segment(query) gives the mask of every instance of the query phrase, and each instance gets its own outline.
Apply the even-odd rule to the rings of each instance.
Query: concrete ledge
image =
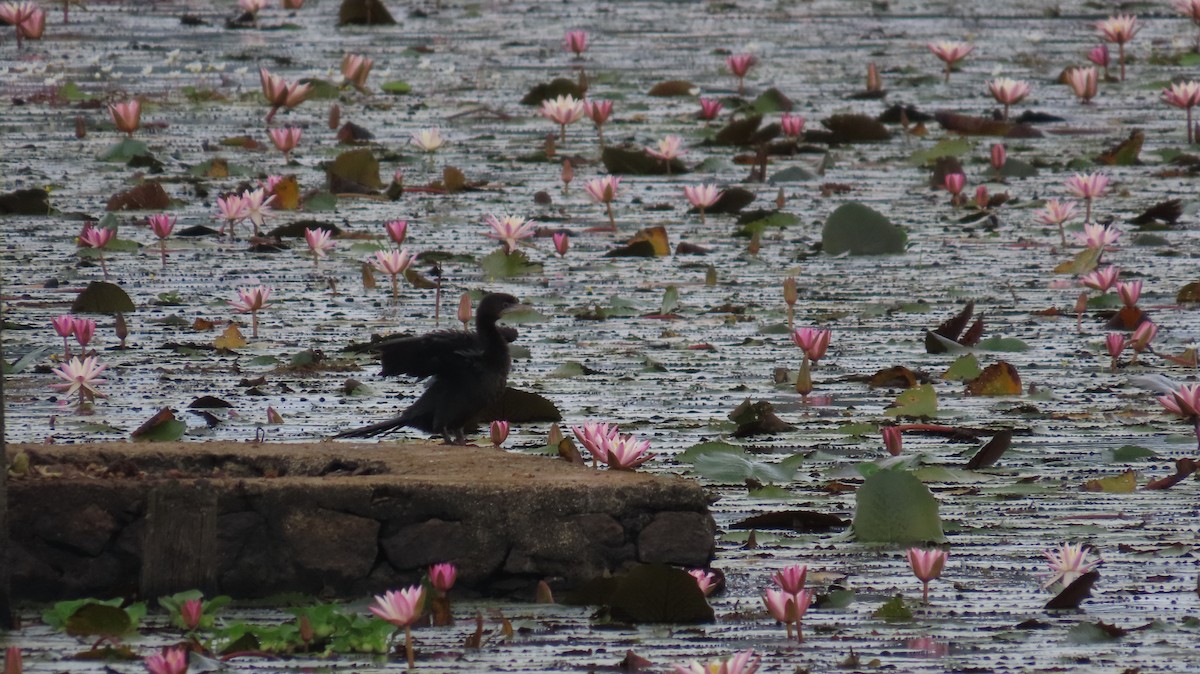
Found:
[[[257,597],[292,591],[334,596],[359,596],[416,581],[428,564],[452,560],[459,566],[459,584],[482,594],[526,594],[540,579],[562,589],[642,561],[693,566],[705,565],[713,553],[715,528],[703,489],[693,481],[579,467],[555,459],[512,454],[487,447],[457,447],[423,444],[261,444],[217,443],[102,443],[82,445],[9,445],[9,457],[23,451],[31,457],[30,474],[10,480],[8,496],[14,597],[35,600],[142,594],[149,596],[196,587],[237,597]]]

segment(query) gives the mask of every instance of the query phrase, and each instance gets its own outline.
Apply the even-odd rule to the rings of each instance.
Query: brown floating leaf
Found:
[[[338,25],[394,25],[396,22],[381,0],[344,0],[339,8]]]
[[[1012,365],[1004,361],[1000,361],[985,368],[979,376],[967,384],[967,394],[977,396],[995,396],[1020,395],[1022,390],[1020,378],[1016,368]]]
[[[267,238],[279,239],[284,238],[304,238],[306,229],[323,229],[329,231],[334,238],[339,238],[344,234],[343,230],[334,223],[310,219],[303,219],[290,222],[272,229],[266,234]]]
[[[368,148],[360,148],[345,152],[337,156],[327,169],[327,176],[330,190],[334,192],[373,193],[383,187],[379,174],[379,162]]]
[[[226,408],[232,408],[233,405],[222,399],[210,395],[206,395],[198,398],[189,405],[189,409],[203,409]]]
[[[272,192],[275,198],[271,203],[272,210],[285,210],[294,211],[300,206],[300,191],[296,175],[287,175],[277,182]]]
[[[585,465],[585,462],[571,438],[564,437],[557,443],[557,450],[560,458],[576,465]]]
[[[537,604],[554,604],[555,602],[550,586],[543,580],[540,580],[537,585],[534,602]]]
[[[972,326],[961,337],[958,341],[961,345],[968,347],[972,347],[978,344],[982,336],[984,329],[983,315],[981,313]]]
[[[40,188],[31,188],[18,190],[0,195],[0,214],[33,215],[50,215],[49,193],[45,190]]]
[[[1145,314],[1140,308],[1135,307],[1124,306],[1112,316],[1108,322],[1108,327],[1116,329],[1133,330],[1145,319]]]
[[[106,211],[135,210],[162,210],[168,208],[171,200],[161,185],[155,181],[149,181],[136,186],[128,191],[113,195],[108,201],[106,207]]]
[[[199,332],[211,331],[215,327],[215,323],[207,319],[197,317],[192,324],[192,330]]]
[[[828,531],[845,527],[850,523],[834,515],[804,510],[786,511],[765,513],[744,519],[732,525],[732,529],[785,529],[803,533]]]
[[[1094,570],[1082,575],[1061,591],[1045,605],[1046,609],[1053,610],[1078,609],[1083,600],[1091,596],[1091,589],[1100,576],[1099,572]]]
[[[131,433],[131,437],[136,439],[149,433],[157,427],[167,422],[176,420],[173,410],[168,407],[164,407],[144,422],[136,429]]]
[[[550,82],[537,84],[522,98],[521,103],[525,105],[540,106],[545,100],[552,100],[560,96],[570,95],[577,99],[582,99],[587,90],[574,80],[565,78],[556,78]]]
[[[236,323],[231,323],[225,331],[213,340],[213,347],[222,350],[231,350],[243,347],[247,344]]]
[[[442,185],[447,193],[454,193],[462,191],[466,185],[466,178],[463,171],[453,166],[446,166],[443,170]]]
[[[761,123],[762,119],[761,115],[753,115],[738,119],[733,119],[717,132],[713,140],[713,145],[724,146],[747,146],[751,144],[751,139]]]
[[[338,131],[336,135],[339,144],[349,145],[368,142],[374,138],[374,135],[367,129],[352,122],[346,122]]]
[[[687,97],[694,96],[699,87],[693,83],[686,80],[669,80],[659,82],[653,85],[648,92],[648,96],[663,97]]]
[[[283,417],[271,406],[268,406],[267,411],[267,418],[268,424],[278,425],[284,423]]]
[[[728,415],[729,419],[738,424],[738,428],[733,433],[733,437],[745,437],[758,434],[770,434],[794,430],[795,427],[783,421],[774,414],[772,405],[766,401],[752,402],[747,398]]]
[[[948,319],[932,332],[949,340],[957,342],[960,335],[969,323],[974,311],[974,301],[969,301],[959,313]],[[944,353],[948,350],[942,343],[927,333],[925,337],[925,346],[928,353]]]
[[[622,147],[609,145],[602,150],[601,159],[607,171],[612,174],[625,175],[656,175],[679,174],[688,173],[688,168],[679,159],[673,159],[668,163],[648,155],[644,147]]]
[[[912,371],[905,367],[897,365],[877,371],[874,375],[871,376],[867,383],[870,388],[910,388],[917,385],[917,377]]]
[[[1155,490],[1168,489],[1193,474],[1198,468],[1196,461],[1190,458],[1183,458],[1176,460],[1175,466],[1176,474],[1149,482],[1144,489]]]
[[[1128,138],[1096,157],[1097,163],[1108,165],[1136,165],[1141,163],[1139,157],[1145,138],[1144,132],[1138,130],[1133,130]]]
[[[477,611],[475,622],[475,629],[473,633],[469,635],[464,642],[464,649],[471,650],[478,650],[482,644],[484,620],[481,611]]]
[[[967,469],[974,470],[991,466],[1010,448],[1013,435],[1011,428],[1000,431],[971,458],[966,465]]]
[[[891,134],[885,126],[875,119],[863,114],[853,113],[849,114],[836,114],[820,122],[830,131],[830,142],[839,143],[872,142],[889,140]]]
[[[981,117],[966,115],[949,111],[938,111],[933,114],[935,119],[945,130],[966,135],[985,135],[1002,136],[1008,133],[1012,126],[1010,122]]]
[[[1200,302],[1200,281],[1185,284],[1177,293],[1176,301],[1180,303],[1195,303]]]
[[[1159,356],[1173,363],[1186,367],[1196,368],[1200,363],[1200,355],[1195,348],[1190,347],[1181,352],[1178,356],[1159,352],[1154,352]]]
[[[670,247],[666,228],[661,225],[641,230],[634,235],[626,245],[610,251],[604,257],[651,257],[666,256],[670,254]]]
[[[1174,224],[1183,213],[1182,201],[1176,198],[1157,203],[1129,221],[1133,225],[1148,225],[1154,223],[1162,223],[1166,225]]]
[[[616,666],[620,671],[634,673],[646,671],[653,667],[654,663],[646,658],[638,655],[632,650],[628,650],[623,660]]]
[[[739,212],[754,201],[755,197],[754,193],[744,188],[738,187],[731,187],[724,189],[721,195],[714,204],[706,209],[706,214],[735,214]]]

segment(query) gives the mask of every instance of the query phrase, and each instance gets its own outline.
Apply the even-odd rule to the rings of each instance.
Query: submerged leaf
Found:
[[[802,510],[793,510],[765,513],[749,517],[733,524],[730,528],[755,530],[766,529],[785,529],[802,533],[823,532],[844,527],[849,523],[836,515]]]

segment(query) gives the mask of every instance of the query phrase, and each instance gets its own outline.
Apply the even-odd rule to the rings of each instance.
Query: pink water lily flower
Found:
[[[306,241],[314,260],[314,266],[318,266],[320,258],[327,256],[328,252],[334,248],[336,244],[332,237],[332,231],[322,228],[306,228],[304,233]]]
[[[681,148],[682,138],[676,135],[669,135],[657,142],[656,146],[646,148],[646,153],[651,156],[664,162],[666,167],[667,174],[669,175],[671,170],[671,162],[682,154]]]
[[[63,339],[64,348],[63,357],[65,360],[71,356],[68,338],[72,336],[74,331],[74,317],[69,314],[65,314],[56,317],[52,319],[52,324],[56,333]]]
[[[717,582],[717,577],[715,573],[701,568],[697,568],[688,570],[688,574],[696,580],[698,587],[704,596],[708,596],[715,590]]]
[[[375,603],[368,609],[376,616],[395,626],[405,630],[405,644],[407,653],[409,670],[414,667],[414,650],[412,646],[411,627],[422,615],[424,607],[424,588],[418,584],[399,591],[390,591],[375,597]]]
[[[594,124],[597,130],[600,146],[604,146],[603,126],[611,116],[613,108],[613,104],[611,100],[586,100],[584,103],[584,113]]]
[[[96,329],[96,322],[92,319],[80,317],[73,317],[73,325],[72,332],[81,348],[86,349],[93,337]]]
[[[489,438],[493,445],[498,448],[504,443],[508,436],[510,426],[508,421],[502,420],[494,420],[490,423],[489,432]]]
[[[91,223],[86,223],[80,234],[79,239],[80,243],[85,246],[96,250],[99,256],[103,275],[106,281],[109,278],[107,270],[106,260],[104,254],[104,249],[115,236],[117,230],[104,227],[99,227],[95,226]]]
[[[736,653],[727,659],[714,661],[704,664],[694,660],[688,665],[674,664],[674,674],[753,674],[757,671],[761,661],[760,657],[752,649]]]
[[[1138,280],[1127,282],[1118,282],[1116,285],[1118,295],[1125,306],[1132,308],[1136,306],[1143,287],[1143,282]]]
[[[409,627],[419,618],[422,612],[424,603],[424,589],[419,585],[414,585],[400,591],[390,591],[375,597],[375,603],[368,609],[376,616],[397,627]]]
[[[885,448],[891,456],[898,456],[902,453],[903,439],[902,432],[897,426],[884,426],[880,428],[883,439]]]
[[[114,123],[118,130],[130,136],[140,127],[141,104],[139,100],[135,99],[130,101],[113,104],[109,106],[109,111]]]
[[[1108,266],[1096,269],[1084,275],[1081,279],[1081,283],[1086,286],[1102,293],[1105,293],[1113,287],[1117,281],[1120,271],[1118,267],[1109,264]]]
[[[520,240],[530,238],[536,233],[537,222],[516,216],[506,215],[499,218],[493,215],[485,215],[485,221],[492,230],[485,235],[500,241],[504,244],[506,253],[511,253],[515,251]]]
[[[1106,349],[1111,358],[1111,368],[1115,371],[1117,367],[1119,358],[1128,345],[1128,341],[1123,333],[1110,333],[1105,340]]]
[[[570,30],[565,33],[564,38],[564,49],[575,54],[576,58],[582,58],[582,54],[587,48],[589,40],[589,36],[587,32],[582,30]]]
[[[272,108],[266,118],[267,123],[271,122],[279,109],[285,107],[289,109],[294,108],[307,99],[313,89],[311,84],[290,83],[278,76],[271,73],[265,68],[260,68],[260,82],[263,94]]]
[[[268,134],[275,147],[285,155],[285,161],[290,161],[290,153],[297,147],[302,135],[302,129],[298,127],[283,127],[281,128],[272,128],[268,129]]]
[[[650,441],[637,439],[632,435],[614,434],[610,436],[600,436],[601,447],[598,457],[601,462],[616,470],[633,470],[657,455],[648,452]]]
[[[266,216],[271,204],[275,200],[275,195],[267,195],[266,190],[260,187],[254,190],[246,192],[242,195],[242,204],[245,211],[245,216],[254,226],[254,235],[258,235],[258,228],[264,225]]]
[[[948,83],[952,69],[956,63],[964,58],[973,51],[974,47],[966,43],[957,41],[939,41],[927,43],[927,48],[938,58],[944,62],[944,81]]]
[[[1110,54],[1106,44],[1100,44],[1088,52],[1085,57],[1090,62],[1100,67],[1104,68],[1106,80],[1108,75],[1108,70],[1110,63]]]
[[[237,223],[247,218],[249,213],[249,206],[240,195],[230,194],[226,196],[217,198],[217,206],[222,218],[225,222],[229,230],[230,239],[234,238],[235,232],[235,227]]]
[[[1005,165],[1007,158],[1007,154],[1005,146],[1001,143],[994,143],[990,149],[989,156],[989,163],[998,176]]]
[[[147,223],[157,238],[162,239],[168,238],[172,232],[177,221],[176,216],[167,214],[154,214],[147,217]]]
[[[700,119],[707,121],[712,121],[719,115],[722,105],[721,101],[714,99],[700,98],[699,101],[701,108],[699,115]]]
[[[806,579],[808,570],[807,565],[791,565],[773,573],[772,580],[785,592],[793,594],[800,592],[805,588]]]
[[[1200,27],[1200,0],[1172,0],[1172,6],[1179,12],[1190,19],[1195,26]],[[1200,52],[1200,34],[1199,32],[1193,49]]]
[[[619,176],[607,175],[587,181],[584,186],[585,191],[595,202],[605,204],[611,230],[616,231],[616,227],[612,204],[615,199],[621,179]]]
[[[237,289],[238,297],[228,302],[238,313],[250,313],[252,320],[252,337],[258,338],[258,312],[269,306],[267,301],[272,291],[268,286],[259,285],[255,287],[245,287]]]
[[[1058,227],[1062,246],[1066,247],[1065,229],[1063,225],[1077,215],[1077,203],[1073,201],[1061,201],[1057,199],[1051,199],[1046,201],[1044,208],[1036,213],[1039,221],[1045,224],[1052,224]]]
[[[373,59],[361,55],[353,54],[345,54],[341,63],[341,72],[347,84],[349,84],[360,90],[364,90],[366,82],[373,64]]]
[[[373,263],[375,267],[391,276],[392,293],[393,303],[398,303],[399,278],[408,268],[412,263],[413,257],[407,248],[401,248],[400,250],[376,251]]]
[[[1099,564],[1101,560],[1089,560],[1090,550],[1082,544],[1063,543],[1059,548],[1044,551],[1043,554],[1048,560],[1052,573],[1043,585],[1043,589],[1048,588],[1058,583],[1065,587],[1092,570]]]
[[[256,18],[257,18],[257,13],[263,10],[267,5],[267,0],[238,0],[238,4],[240,9]]]
[[[0,6],[0,18],[10,25],[14,26],[18,49],[23,47],[23,39],[40,40],[43,36],[45,28],[46,14],[32,2],[7,2]]]
[[[1098,75],[1095,67],[1075,67],[1068,70],[1066,76],[1068,85],[1074,94],[1084,104],[1088,103],[1098,94]]]
[[[457,568],[453,563],[446,562],[429,566],[428,573],[431,586],[440,593],[444,595],[453,587],[456,581],[457,573]]]
[[[708,183],[695,186],[688,185],[683,188],[684,194],[690,204],[699,211],[701,218],[702,224],[706,224],[706,210],[715,204],[723,196],[724,191],[718,189],[715,185]]]
[[[803,590],[793,593],[768,587],[763,596],[763,600],[771,616],[777,621],[785,624],[788,638],[792,637],[792,625],[796,625],[796,635],[797,641],[803,642],[802,627],[802,620],[814,597],[814,593],[810,590]]]
[[[1165,409],[1171,413],[1186,419],[1200,417],[1200,384],[1181,384],[1166,394],[1156,398]]]
[[[1076,238],[1088,248],[1098,250],[1104,250],[1113,244],[1115,244],[1121,235],[1121,231],[1111,224],[1107,226],[1095,223],[1084,223],[1083,232],[1076,234]]]
[[[824,357],[831,338],[831,330],[806,327],[793,329],[792,336],[793,343],[802,350],[807,358],[815,364]]]
[[[570,237],[568,232],[560,231],[552,233],[552,239],[555,251],[561,257],[565,257],[568,251],[570,244]]]
[[[618,426],[613,424],[594,422],[586,422],[581,426],[572,426],[572,432],[579,441],[589,452],[593,458],[593,463],[607,460],[601,456],[605,449],[604,439],[614,437],[618,434]]]
[[[144,659],[144,665],[150,674],[186,674],[189,665],[188,658],[188,649],[184,646],[174,646],[163,648],[160,652],[152,654]]]
[[[1096,26],[1103,40],[1117,44],[1119,50],[1118,59],[1120,67],[1120,80],[1125,81],[1125,46],[1139,32],[1141,27],[1138,23],[1136,17],[1132,15],[1115,15],[1097,23]]]
[[[56,390],[62,392],[68,397],[78,394],[81,408],[87,401],[92,401],[99,397],[105,397],[96,386],[107,381],[99,376],[107,367],[99,361],[98,356],[88,356],[82,359],[77,356],[51,371],[66,383],[51,385]]]
[[[914,547],[907,550],[907,557],[911,568],[914,574],[923,584],[923,602],[928,605],[928,589],[931,581],[940,577],[947,557],[947,551],[935,548],[931,549],[925,549]]]
[[[402,246],[406,237],[408,226],[407,220],[394,220],[385,223],[385,230],[392,241],[398,246]]]
[[[1144,320],[1134,331],[1131,336],[1130,347],[1134,352],[1133,362],[1135,363],[1139,354],[1148,349],[1150,344],[1157,334],[1158,330],[1158,326],[1150,320]]]
[[[804,116],[785,113],[781,117],[780,125],[781,129],[785,136],[794,139],[798,139],[803,132],[806,120]]]
[[[192,598],[184,601],[180,606],[180,618],[185,629],[192,631],[199,629],[203,615],[203,601],[198,598]]]
[[[1023,80],[1017,80],[1001,77],[987,82],[988,89],[997,102],[1004,106],[1003,113],[1003,119],[1008,120],[1010,107],[1017,104],[1027,97],[1031,90],[1029,83]]]
[[[729,55],[726,60],[727,67],[734,76],[738,78],[738,96],[744,95],[744,80],[750,69],[757,63],[757,59],[754,55],[746,53]]]
[[[966,176],[960,172],[953,172],[944,175],[944,187],[952,196],[952,204],[958,205],[957,199],[964,189],[966,182]]]
[[[1163,90],[1163,101],[1169,105],[1185,109],[1187,117],[1187,140],[1190,145],[1195,139],[1192,118],[1192,108],[1200,103],[1200,82],[1191,80],[1183,83],[1174,83],[1168,88]]]
[[[1092,222],[1092,206],[1093,200],[1106,194],[1110,181],[1109,177],[1103,173],[1096,172],[1084,174],[1076,173],[1066,181],[1066,187],[1074,196],[1085,200],[1086,209],[1085,216],[1085,224]]]
[[[543,116],[560,126],[560,142],[566,142],[565,130],[567,125],[572,124],[582,118],[584,114],[584,105],[582,101],[577,100],[569,94],[559,96],[552,100],[548,99],[543,102],[540,111]]]

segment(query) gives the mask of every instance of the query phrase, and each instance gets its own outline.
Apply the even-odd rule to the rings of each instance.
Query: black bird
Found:
[[[381,353],[381,374],[385,376],[404,374],[430,380],[424,393],[398,416],[388,420],[338,434],[336,438],[361,438],[390,433],[407,426],[431,433],[440,433],[448,444],[466,444],[464,427],[471,423],[481,411],[500,398],[505,389],[511,364],[508,343],[516,338],[516,330],[496,325],[504,313],[521,306],[516,298],[508,294],[494,293],[483,297],[476,313],[476,331],[449,330],[437,331],[420,336],[397,338],[384,341],[374,348]]]

